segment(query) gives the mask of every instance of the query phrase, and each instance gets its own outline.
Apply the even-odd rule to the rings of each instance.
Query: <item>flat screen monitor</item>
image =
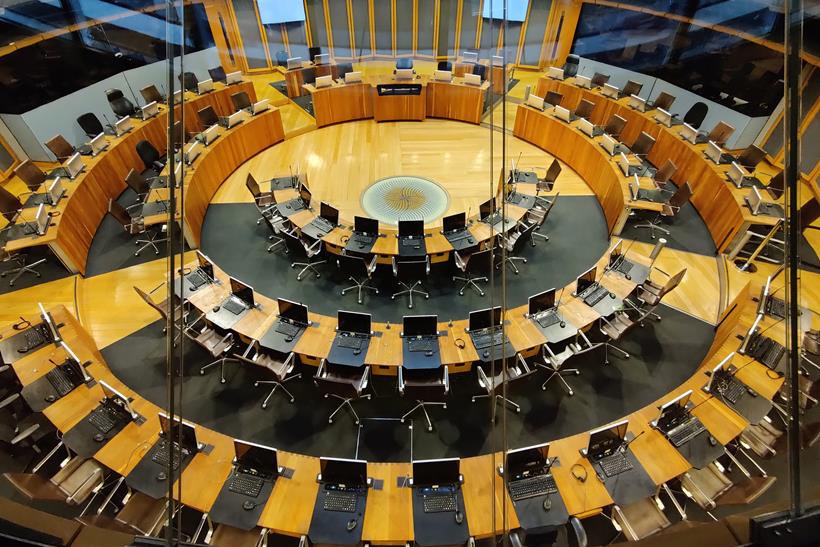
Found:
[[[462,230],[466,225],[466,215],[464,212],[460,212],[443,218],[443,231],[446,233]]]
[[[398,233],[399,237],[418,237],[423,235],[424,231],[424,220],[400,220],[398,223]]]
[[[467,73],[464,76],[464,83],[469,85],[480,86],[482,82],[481,76],[479,74]]]
[[[61,341],[59,344],[68,356],[68,360],[65,366],[71,367],[75,372],[77,376],[82,377],[86,383],[92,379],[86,372],[81,360],[65,342],[66,341]]]
[[[235,462],[240,467],[247,469],[251,469],[269,476],[278,476],[278,465],[277,450],[274,448],[250,442],[234,439]]]
[[[609,258],[609,263],[610,267],[617,263],[623,255],[623,239],[619,239],[613,246],[610,251]]]
[[[535,315],[543,311],[549,310],[555,307],[556,288],[552,288],[529,297],[528,302],[528,313],[531,315]]]
[[[659,408],[659,414],[657,419],[652,423],[657,427],[663,431],[667,431],[680,423],[688,414],[687,406],[690,400],[692,394],[692,390],[688,390],[669,401],[663,404]]]
[[[707,158],[708,158],[717,164],[721,164],[721,158],[723,154],[723,151],[719,145],[713,141],[709,141],[706,148],[704,152]]]
[[[741,188],[743,183],[744,179],[749,176],[748,172],[743,166],[736,162],[732,162],[730,167],[728,171],[727,170],[727,175],[730,180],[737,188]]]
[[[597,267],[593,266],[583,273],[577,277],[576,282],[576,294],[581,292],[585,290],[588,286],[595,282],[597,273]]]
[[[252,114],[255,115],[268,110],[269,106],[269,99],[263,99],[256,102],[252,105]]]
[[[370,235],[374,235],[378,234],[379,228],[379,224],[378,220],[367,217],[354,216],[354,231],[361,234]]]
[[[343,485],[350,487],[362,487],[367,485],[367,461],[361,460],[320,457],[320,465],[321,481],[325,483]]]
[[[161,435],[170,441],[177,442],[180,438],[181,432],[181,445],[186,448],[197,450],[199,447],[196,435],[196,430],[195,426],[177,417],[171,420],[168,415],[163,412],[158,412],[158,418],[160,423]]]
[[[313,60],[314,64],[319,65],[325,65],[330,63],[330,55],[326,53],[322,54],[319,54],[315,56]]]
[[[252,308],[254,305],[254,291],[252,287],[232,277],[230,278],[230,285],[232,294],[247,304]]]
[[[219,124],[214,124],[206,129],[203,134],[204,142],[206,146],[213,142],[219,135]]]
[[[56,206],[64,195],[65,194],[65,190],[62,183],[62,178],[58,176],[54,180],[47,190],[49,204],[52,206]]]
[[[145,120],[152,118],[158,114],[158,104],[155,100],[143,106],[141,110],[142,114],[142,118]]]
[[[137,417],[137,415],[133,410],[129,402],[129,398],[111,386],[103,380],[99,380],[99,383],[102,389],[105,399],[123,408],[133,419]]]
[[[672,123],[672,116],[669,112],[662,108],[658,108],[656,114],[655,112],[654,118],[658,123],[667,127],[671,127]]]
[[[412,461],[412,483],[414,487],[431,487],[438,486],[455,485],[460,483],[460,458],[441,458],[443,459],[419,460]]]
[[[501,306],[495,306],[497,307],[473,311],[470,312],[469,317],[469,331],[476,331],[492,327],[496,327],[502,325],[502,313]]]
[[[502,56],[495,55],[491,57],[491,60],[492,66],[499,66],[499,67],[504,65],[504,57]]]
[[[580,75],[576,75],[575,80],[576,85],[581,88],[592,89],[592,82],[589,77]]]
[[[578,125],[578,128],[585,134],[590,137],[594,137],[594,132],[595,126],[588,120],[584,118],[580,118]]]
[[[495,207],[495,198],[491,198],[481,204],[479,208],[480,214],[480,218],[486,218],[492,214]]]
[[[610,80],[610,76],[596,71],[591,79],[592,86],[597,87],[604,86]]]
[[[462,61],[466,63],[476,63],[478,60],[478,53],[475,51],[467,51],[465,50],[462,55]]]
[[[257,0],[260,19],[263,25],[284,23],[301,21],[305,21],[305,15],[304,4],[302,0]]]
[[[536,445],[507,451],[505,461],[505,475],[511,478],[522,478],[532,474],[537,474],[547,466],[549,462],[549,442],[544,444]]]
[[[403,326],[402,335],[411,337],[418,336],[429,336],[437,334],[437,315],[413,315],[413,316],[403,316]]]
[[[302,58],[300,57],[291,57],[293,58],[288,58],[286,62],[287,64],[287,68],[288,70],[292,70],[301,68],[302,64]]]
[[[541,111],[544,109],[544,99],[532,93],[527,97],[526,104],[529,106]]]
[[[196,253],[198,264],[199,269],[202,270],[212,281],[214,278],[214,265],[206,255],[197,250]]]
[[[332,75],[321,76],[316,78],[314,84],[317,89],[332,86],[333,82]]]
[[[396,69],[395,74],[395,79],[400,80],[408,80],[413,79],[414,75],[414,69]]]
[[[620,91],[617,87],[609,83],[605,83],[601,89],[601,94],[608,98],[617,99],[619,95]]]
[[[118,137],[127,133],[133,129],[133,124],[130,116],[125,116],[119,119],[115,123],[115,132]]]
[[[684,122],[681,127],[679,134],[683,140],[691,143],[695,145],[698,134],[698,130],[688,124]]]
[[[185,162],[190,166],[196,159],[200,154],[202,147],[201,143],[198,141],[193,141],[189,146],[184,153]]]
[[[363,334],[370,334],[371,330],[371,315],[367,313],[344,311],[340,310],[337,314],[338,330],[342,332],[349,332]]]
[[[554,112],[555,116],[565,122],[569,123],[571,120],[571,115],[569,110],[563,107],[559,106],[554,106]]]
[[[307,185],[303,182],[300,182],[299,193],[300,198],[303,202],[306,207],[309,207],[312,198],[312,194]]]
[[[49,226],[50,222],[50,217],[48,212],[45,207],[45,204],[41,203],[38,207],[36,212],[35,219],[36,231],[38,235],[45,235]]]
[[[664,110],[669,111],[676,98],[675,96],[670,94],[666,92],[660,92],[653,102],[653,107]]]
[[[66,161],[65,168],[68,175],[70,179],[74,179],[83,171],[85,166],[81,156],[79,153],[75,153]]]
[[[324,202],[320,203],[320,216],[335,226],[339,224],[339,210],[332,206]]]
[[[345,83],[354,83],[362,81],[362,73],[359,71],[350,71],[352,72],[347,72],[344,76]]]
[[[235,126],[244,120],[247,113],[243,111],[238,111],[228,116],[226,124],[226,128],[231,128]]]
[[[628,426],[628,420],[624,420],[611,425],[602,427],[591,432],[588,444],[587,451],[588,457],[596,460],[612,454],[622,446],[625,440]]]
[[[50,313],[46,311],[42,303],[37,303],[40,310],[40,316],[47,326],[49,330],[53,343],[58,346],[61,341],[61,338],[58,327]]]
[[[282,298],[278,298],[277,301],[279,316],[293,322],[305,325],[309,324],[309,311],[308,306]]]
[[[712,368],[709,380],[704,390],[714,395],[718,394],[717,385],[724,379],[723,376],[729,372],[724,369],[731,366],[731,362],[736,352],[732,352]]]
[[[242,80],[242,71],[235,71],[226,74],[226,85],[231,85],[236,83],[240,83]]]

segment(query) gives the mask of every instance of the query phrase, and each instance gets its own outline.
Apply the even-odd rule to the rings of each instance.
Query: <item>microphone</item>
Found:
[[[130,92],[134,101],[134,109],[138,108],[139,102],[135,94],[127,77],[123,74],[123,77]]]
[[[627,441],[621,445],[620,449],[622,453],[626,452],[630,444],[643,435],[646,431],[647,430],[642,430],[641,432],[628,441]]]
[[[106,122],[106,126],[114,132],[115,132],[114,128],[114,124],[113,126],[105,113],[102,113],[102,115]]]
[[[164,87],[161,82],[157,85],[159,85],[163,95],[164,99],[168,99],[168,95]]]

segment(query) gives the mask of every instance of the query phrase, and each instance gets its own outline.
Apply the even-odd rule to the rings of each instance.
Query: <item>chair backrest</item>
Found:
[[[413,69],[413,58],[399,58],[396,60],[395,67],[397,69]]]
[[[562,170],[562,168],[558,160],[554,159],[547,170],[543,181],[551,184],[555,182],[560,174]]]
[[[561,192],[557,192],[549,204],[546,209],[544,215],[544,221],[546,221],[546,219],[551,211],[555,206],[557,202]]]
[[[396,260],[396,277],[400,280],[413,282],[425,279],[427,275],[427,259],[402,260]]]
[[[493,260],[492,249],[486,249],[484,250],[475,252],[471,254],[467,265],[467,271],[471,273],[485,273],[490,271],[493,266]]]
[[[95,114],[90,112],[79,115],[76,120],[84,132],[91,138],[103,132],[103,126]]]
[[[140,297],[143,301],[158,312],[163,320],[167,320],[167,313],[165,309],[161,306],[154,302],[150,295],[142,290],[138,286],[133,286],[134,290]]]
[[[222,66],[216,66],[218,67],[208,69],[209,77],[215,82],[226,82],[226,73]]]
[[[44,143],[45,145],[57,158],[61,162],[71,157],[74,153],[74,148],[62,135],[58,134],[53,137]]]
[[[231,94],[231,100],[234,106],[235,110],[239,110],[252,107],[252,105],[249,97],[247,93],[242,91],[235,93]]]
[[[353,72],[353,64],[348,62],[343,63],[338,63],[336,67],[338,79],[344,79],[345,75],[350,72]]]
[[[246,178],[246,184],[245,182],[246,187],[255,199],[256,199],[261,195],[261,191],[259,186],[257,182],[250,172]]]
[[[579,66],[580,60],[579,56],[572,54],[567,56],[563,69],[565,78],[573,77],[577,74]]]
[[[425,402],[444,401],[448,394],[448,385],[445,379],[445,373],[446,367],[442,364],[440,367],[427,369],[409,369],[402,367],[403,391],[403,395],[408,398]]]
[[[159,91],[155,85],[151,84],[141,89],[140,93],[146,103],[157,102],[162,102],[162,97]]]
[[[218,117],[215,111],[212,106],[209,105],[202,108],[197,111],[197,116],[199,120],[201,127],[203,131],[209,127],[213,125],[218,123]]]
[[[147,140],[140,140],[135,147],[137,153],[147,169],[153,168],[153,163],[160,160],[160,155],[157,149]]]
[[[677,170],[675,163],[671,159],[667,159],[661,168],[656,172],[654,177],[654,181],[660,183],[664,183],[669,182]]]
[[[116,220],[125,228],[127,229],[132,222],[132,218],[128,212],[123,206],[113,199],[109,199],[108,211],[112,216]]]
[[[480,76],[482,80],[486,79],[486,69],[485,65],[477,63],[476,62],[473,66],[473,74],[479,75]]]
[[[699,129],[705,118],[708,113],[708,106],[705,102],[698,101],[688,110],[683,119],[683,122],[697,129]]]
[[[439,61],[437,65],[437,70],[446,71],[452,71],[452,63],[449,61],[445,60],[443,61]]]
[[[820,216],[820,202],[815,198],[807,200],[799,209],[800,225],[800,231],[802,232],[811,226]]]
[[[676,274],[668,279],[660,293],[661,298],[666,294],[670,292],[676,288],[681,282],[686,274],[687,270],[688,269],[684,268]]]
[[[322,393],[337,395],[344,398],[357,399],[360,395],[359,385],[362,385],[364,375],[367,374],[368,368],[364,367],[357,368],[346,366],[339,366],[325,361],[322,367],[321,366],[314,377],[315,383]]]
[[[106,91],[106,97],[113,112],[120,117],[131,115],[134,111],[134,104],[124,96],[122,91],[118,89],[110,89]]]
[[[593,110],[596,104],[586,99],[581,99],[579,103],[574,112],[578,117],[589,119]]]
[[[553,91],[548,91],[544,100],[544,102],[550,104],[554,106],[560,106],[563,99],[563,94]]]
[[[192,72],[184,72],[178,76],[180,82],[183,89],[189,91],[197,91],[198,77]]]
[[[525,243],[531,241],[533,231],[534,231],[537,226],[536,224],[527,224],[525,228],[521,230],[518,236],[513,245],[512,252],[518,252],[521,250]]]
[[[315,47],[310,47],[308,51],[309,53],[309,58],[311,62],[314,62],[316,56],[321,55],[321,47],[317,47],[313,46]]]
[[[668,204],[675,208],[679,208],[686,204],[692,196],[693,192],[690,185],[688,181],[680,186],[670,198]]]
[[[280,50],[276,52],[275,57],[278,65],[281,66],[287,66],[287,60],[289,57],[288,52],[284,50]]]
[[[289,251],[294,253],[298,256],[306,256],[306,251],[302,242],[300,238],[294,233],[285,231],[281,233],[282,236]]]
[[[32,161],[27,159],[16,168],[15,168],[14,172],[26,185],[30,191],[35,192],[45,181],[47,177]]]
[[[22,208],[22,202],[13,194],[1,186],[0,187],[0,213],[5,217],[8,222],[13,222],[17,216],[17,212]]]
[[[126,185],[139,195],[145,194],[149,192],[150,188],[149,182],[138,172],[132,168],[129,171],[125,179]]]
[[[337,256],[337,264],[341,272],[346,275],[354,276],[360,276],[367,275],[367,263],[363,257],[346,254],[341,254]]]

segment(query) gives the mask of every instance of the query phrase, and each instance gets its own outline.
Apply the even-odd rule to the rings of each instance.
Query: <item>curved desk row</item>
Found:
[[[108,149],[94,157],[82,157],[86,168],[74,181],[66,181],[67,194],[51,212],[60,214],[53,216],[52,224],[43,236],[25,238],[9,241],[6,246],[7,250],[14,251],[47,244],[70,272],[85,274],[87,257],[95,234],[107,211],[109,199],[115,199],[126,189],[125,178],[131,168],[142,172],[145,166],[134,148],[140,140],[148,140],[157,150],[166,150],[168,109],[162,105],[160,115],[146,121],[134,120],[134,128],[128,133],[120,137],[107,137]],[[229,95],[241,91],[247,92],[252,101],[256,99],[253,86],[249,81],[230,86],[216,85],[217,89],[209,94],[198,96],[188,93],[182,107],[177,107],[177,115],[183,110],[186,130],[197,133],[200,129],[196,111],[209,105],[222,117],[235,112]],[[23,218],[33,214],[35,209],[26,209]]]
[[[679,135],[679,125],[668,128],[656,122],[651,111],[644,113],[628,107],[629,97],[615,100],[603,96],[597,91],[572,86],[573,78],[560,82],[541,76],[535,93],[543,98],[549,90],[563,94],[562,106],[574,110],[583,98],[595,104],[590,121],[597,125],[604,126],[614,113],[628,121],[619,139],[625,143],[631,143],[644,131],[655,138],[656,142],[648,156],[649,161],[659,167],[668,160],[672,160],[678,168],[672,179],[678,185],[688,181],[694,193],[690,200],[705,222],[718,251],[724,251],[735,245],[747,228],[753,224],[773,226],[779,219],[765,215],[752,215],[748,208],[743,205],[743,199],[749,190],[740,190],[730,185],[726,179],[727,166],[719,166],[706,159],[703,153],[706,144],[693,145],[682,140]]]

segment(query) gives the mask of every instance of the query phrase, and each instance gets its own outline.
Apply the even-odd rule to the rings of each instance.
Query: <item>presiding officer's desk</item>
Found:
[[[379,121],[402,120],[422,120],[426,117],[444,118],[478,124],[482,115],[489,82],[484,82],[479,86],[465,84],[462,78],[456,78],[451,82],[437,81],[423,75],[409,80],[398,80],[386,75],[363,78],[363,82],[347,83],[335,80],[329,87],[316,88],[314,84],[306,84],[302,87],[312,96],[317,127],[351,120],[373,118]],[[418,95],[379,95],[378,87],[385,84],[404,84],[421,86]]]
[[[4,247],[11,252],[46,244],[70,272],[86,274],[86,262],[93,238],[108,209],[108,199],[115,199],[126,189],[125,178],[131,168],[140,172],[146,169],[135,148],[140,140],[146,140],[159,150],[166,150],[168,108],[160,104],[160,114],[148,120],[133,119],[133,129],[124,135],[106,137],[109,147],[96,156],[83,156],[85,170],[72,181],[64,178],[67,194],[51,211],[59,214],[52,217],[52,223],[45,235],[11,240]],[[176,107],[177,116],[184,110],[185,130],[194,133],[200,130],[196,111],[207,106],[212,106],[219,116],[227,116],[235,111],[230,95],[244,90],[254,102],[256,96],[253,86],[249,81],[229,86],[215,83],[215,91],[200,96],[186,91],[184,104]],[[236,150],[232,156],[243,161],[249,156],[238,157],[245,150]],[[24,211],[23,220],[33,215],[35,209]]]

